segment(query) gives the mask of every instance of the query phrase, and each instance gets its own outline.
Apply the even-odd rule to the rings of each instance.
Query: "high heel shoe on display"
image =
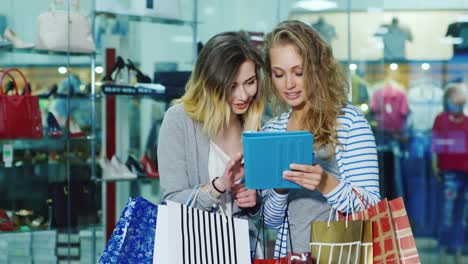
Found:
[[[48,98],[53,95],[57,95],[58,87],[58,85],[57,84],[53,84],[50,88],[46,93],[40,94],[37,96],[40,98],[44,98],[44,99]]]
[[[61,137],[63,134],[58,122],[55,117],[51,112],[49,112],[47,118],[48,135],[49,137],[54,138]]]
[[[136,159],[130,155],[129,155],[125,164],[128,168],[128,169],[134,173],[138,176],[147,177],[147,176],[145,172]]]
[[[129,70],[132,70],[136,72],[136,78],[138,83],[151,83],[151,78],[146,75],[143,74],[135,65],[130,59],[127,59],[127,66]]]
[[[14,90],[15,85],[13,81],[9,81],[9,83],[8,81],[5,87],[4,93],[6,94],[10,94],[11,91],[15,91]]]
[[[115,157],[114,155],[110,161],[104,158],[99,161],[101,167],[103,172],[102,174],[102,178],[104,181],[125,180],[129,180],[136,179],[137,175],[129,170],[116,156]]]
[[[152,160],[145,154],[142,159],[141,162],[143,166],[143,168],[148,177],[153,178],[159,178],[159,174],[156,166]]]
[[[15,229],[15,225],[14,224],[10,219],[7,214],[3,209],[0,209],[0,231],[12,231]]]
[[[118,56],[116,59],[116,61],[113,67],[110,75],[106,75],[103,79],[103,81],[108,82],[115,82],[119,81],[117,79],[121,73],[122,69],[126,68],[125,67],[125,63],[122,57]]]
[[[67,128],[68,126],[69,132],[69,136],[70,138],[74,138],[85,137],[86,135],[86,133],[82,131],[78,124],[72,118],[68,118],[70,119],[67,119],[65,124]]]
[[[33,48],[35,44],[31,43],[25,42],[18,37],[14,31],[8,28],[6,28],[4,32],[4,39],[12,43],[15,48],[22,49],[26,49]]]

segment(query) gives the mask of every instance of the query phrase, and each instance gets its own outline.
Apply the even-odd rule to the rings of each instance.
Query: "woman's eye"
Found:
[[[247,83],[248,85],[252,85],[255,84],[256,80],[257,79],[254,79],[252,80]]]

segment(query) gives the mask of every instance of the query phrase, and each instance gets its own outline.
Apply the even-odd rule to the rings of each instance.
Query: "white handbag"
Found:
[[[37,49],[55,51],[85,53],[91,53],[95,51],[95,44],[93,40],[89,18],[81,14],[76,10],[68,12],[64,10],[50,10],[43,13],[38,16],[38,33],[35,45]]]

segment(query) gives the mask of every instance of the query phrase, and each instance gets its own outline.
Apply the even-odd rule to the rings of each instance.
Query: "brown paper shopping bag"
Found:
[[[311,256],[319,263],[343,263],[366,264],[372,263],[372,236],[371,221],[361,221],[363,220],[351,221],[346,220],[344,221],[334,221],[312,222],[311,225]]]

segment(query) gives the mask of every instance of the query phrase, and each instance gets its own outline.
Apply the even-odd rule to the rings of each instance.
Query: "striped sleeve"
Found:
[[[272,189],[262,191],[263,205],[264,206],[263,210],[265,226],[271,228],[277,229],[283,224],[285,215],[285,211],[287,207],[288,194],[280,194]]]
[[[379,187],[379,173],[377,153],[374,136],[368,123],[360,112],[352,106],[348,106],[343,109],[344,113],[338,119],[341,126],[338,132],[338,139],[341,145],[337,146],[336,152],[337,160],[340,170],[341,175],[339,175],[340,183],[329,193],[324,195],[332,206],[341,211],[346,212],[362,210],[362,205],[372,205],[376,203],[380,200]]]
[[[277,229],[283,224],[284,220],[285,212],[287,205],[288,194],[279,194],[271,189],[262,191],[263,205],[263,210],[265,225],[269,228],[273,228]],[[266,123],[262,129],[262,131],[286,131],[287,124],[288,120],[288,113],[285,113],[280,116],[273,119]]]

